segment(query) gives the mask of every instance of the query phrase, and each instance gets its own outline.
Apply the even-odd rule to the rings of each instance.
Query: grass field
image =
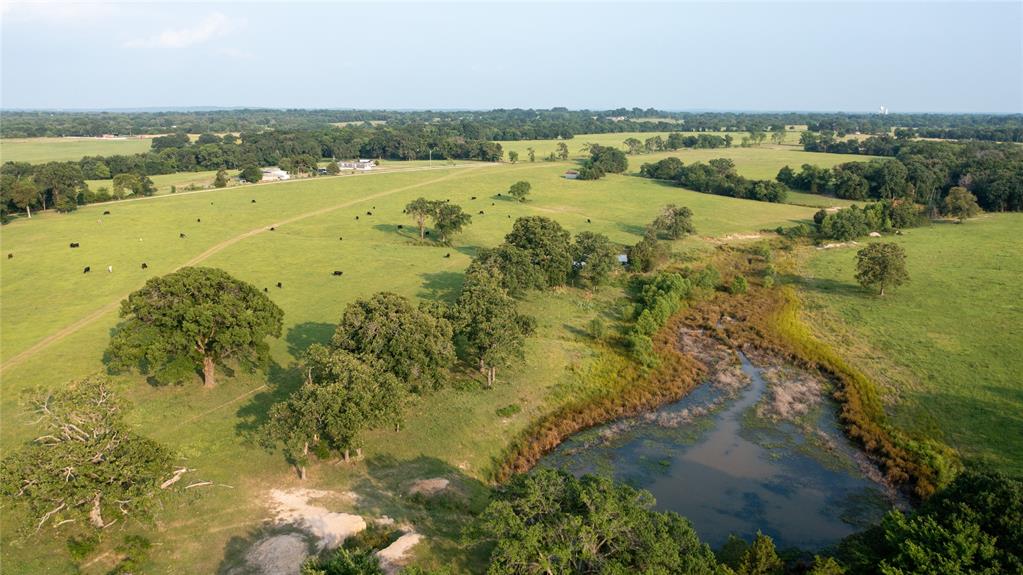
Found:
[[[860,288],[854,280],[855,252],[853,248],[817,251],[807,264],[803,283],[807,317],[820,336],[887,388],[891,414],[899,426],[928,435],[937,434],[959,449],[967,461],[985,462],[1006,472],[1023,473],[1023,301],[1023,237],[1023,214],[989,214],[961,225],[941,224],[913,230],[885,241],[895,241],[906,249],[911,282],[880,299]]]
[[[102,357],[120,300],[150,277],[187,265],[217,266],[259,287],[270,286],[270,296],[285,310],[285,336],[270,343],[275,364],[268,374],[239,372],[208,393],[195,385],[155,389],[138,377],[119,377],[118,384],[136,406],[131,421],[142,432],[169,445],[199,477],[232,486],[188,493],[159,515],[151,573],[177,573],[184,564],[194,572],[214,572],[231,541],[245,537],[269,517],[265,499],[270,488],[355,489],[365,497],[352,507],[356,512],[411,520],[428,537],[416,555],[427,563],[447,560],[452,535],[450,522],[436,521],[437,513],[400,500],[401,480],[449,475],[472,490],[507,443],[535,415],[553,407],[555,390],[574,380],[594,355],[583,334],[587,323],[623,293],[613,286],[592,294],[574,289],[531,295],[522,306],[541,323],[528,345],[526,362],[502,372],[496,389],[454,388],[435,393],[415,405],[402,432],[375,432],[368,440],[366,461],[350,466],[317,465],[304,485],[295,478],[280,455],[259,451],[247,434],[274,399],[297,380],[288,366],[310,342],[327,340],[346,303],[384,289],[417,298],[454,298],[474,250],[499,243],[519,215],[551,216],[571,231],[597,230],[622,243],[633,243],[664,203],[691,206],[699,235],[710,238],[807,220],[814,209],[711,196],[635,177],[613,176],[593,183],[561,179],[569,163],[519,163],[311,179],[84,207],[71,215],[46,213],[5,226],[2,249],[16,257],[0,261],[0,306],[3,372],[1,445],[7,450],[30,436],[17,402],[23,389],[54,386],[103,368]],[[420,195],[457,202],[473,214],[473,224],[449,246],[420,246],[397,224],[412,225],[401,212],[406,203]],[[4,564],[14,572],[61,573],[68,571],[60,543],[21,542],[4,537]],[[521,178],[534,184],[530,202],[519,204],[495,197]],[[501,419],[494,409],[514,403],[523,407],[519,414]],[[681,242],[678,249],[701,249],[710,242],[697,238]],[[112,565],[99,561],[85,572],[102,572]],[[343,279],[330,276],[335,268],[346,271]]]
[[[148,138],[114,139],[88,138],[72,138],[47,137],[45,138],[12,138],[0,139],[0,162],[14,161],[36,163],[42,163],[52,161],[76,161],[86,156],[142,153],[150,150],[152,140]]]

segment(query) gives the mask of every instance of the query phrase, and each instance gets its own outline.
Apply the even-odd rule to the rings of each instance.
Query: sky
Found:
[[[254,3],[26,3],[3,0],[0,16],[0,107],[7,109],[90,109],[220,107],[436,109],[653,107],[666,110],[817,111],[875,111],[882,104],[892,112],[1023,113],[1023,2],[739,2],[391,3],[266,2]]]

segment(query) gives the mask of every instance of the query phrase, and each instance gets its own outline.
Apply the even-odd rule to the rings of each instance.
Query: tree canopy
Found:
[[[267,358],[268,347],[265,340],[268,336],[280,337],[284,312],[264,294],[250,284],[234,278],[224,271],[216,268],[186,267],[167,275],[151,279],[145,285],[121,303],[120,316],[125,320],[116,328],[108,349],[111,368],[115,370],[135,368],[152,375],[160,382],[180,382],[190,376],[201,365],[205,387],[215,386],[215,365],[233,359],[253,366]]]
[[[104,377],[92,377],[69,384],[58,391],[38,394],[32,398],[31,405],[35,425],[41,428],[37,438],[20,448],[8,452],[0,465],[0,493],[5,499],[26,510],[35,529],[62,527],[69,530],[99,529],[120,521],[149,518],[163,481],[171,476],[171,454],[166,448],[134,432],[124,421],[126,408]]]
[[[564,230],[558,222],[542,216],[529,216],[517,219],[513,225],[513,229],[505,238],[505,242],[528,252],[532,261],[543,273],[547,286],[556,286],[565,284],[572,270],[571,237],[568,231]]]
[[[879,295],[883,296],[887,288],[900,286],[910,278],[906,269],[906,254],[902,247],[897,244],[879,242],[870,244],[857,252],[857,268],[856,279],[863,287],[874,287],[879,289]]]
[[[350,352],[392,374],[415,391],[439,386],[442,380],[441,372],[454,362],[454,350],[452,342],[453,330],[449,321],[414,306],[405,298],[394,293],[380,292],[367,299],[361,299],[351,303],[345,309],[331,341],[332,347]]]
[[[692,211],[687,207],[679,207],[673,204],[668,204],[662,211],[653,222],[653,228],[660,232],[665,234],[669,239],[678,239],[696,232],[692,221]]]
[[[562,471],[547,469],[539,469],[529,474],[517,475],[496,493],[493,500],[469,531],[471,540],[492,545],[487,572],[491,574],[526,574],[651,573],[716,574],[716,561],[709,547],[702,543],[688,521],[675,513],[651,511],[654,501],[649,493],[603,478],[588,476],[578,479]]]

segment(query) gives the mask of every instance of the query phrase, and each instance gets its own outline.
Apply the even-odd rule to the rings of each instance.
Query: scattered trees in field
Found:
[[[527,152],[529,160],[531,163],[535,162],[535,149],[532,147],[528,147]]]
[[[490,504],[468,531],[469,538],[475,543],[490,546],[489,573],[516,574],[569,573],[674,573],[711,574],[715,572],[716,561],[709,547],[700,541],[690,522],[675,513],[653,511],[654,498],[648,493],[604,478],[585,476],[579,479],[561,471],[540,468],[533,473],[518,475],[496,493]]]
[[[662,233],[672,240],[680,239],[696,232],[692,221],[692,211],[687,207],[679,207],[673,204],[668,204],[662,211],[653,222],[652,226],[657,232]]]
[[[577,234],[572,245],[573,269],[575,277],[585,285],[597,286],[605,282],[617,263],[617,250],[606,235],[585,231]]]
[[[571,235],[558,222],[542,216],[530,216],[517,219],[513,225],[513,230],[504,238],[507,243],[526,251],[534,263],[541,271],[548,287],[564,285],[572,271]]]
[[[640,176],[673,181],[678,185],[695,191],[745,199],[780,203],[785,201],[788,189],[783,184],[768,180],[749,180],[736,173],[734,162],[726,158],[713,159],[706,164],[698,162],[686,165],[677,158],[669,157],[654,163],[644,164],[640,170]]]
[[[268,348],[265,340],[267,336],[280,337],[284,312],[266,296],[252,285],[234,278],[222,270],[202,267],[186,267],[167,275],[152,279],[121,303],[120,316],[124,321],[116,328],[107,351],[111,369],[116,370],[137,368],[164,383],[183,381],[201,366],[205,387],[215,386],[215,366],[231,359],[255,366],[267,358]]]
[[[897,287],[908,281],[909,277],[906,268],[906,254],[902,247],[897,244],[879,242],[870,244],[857,252],[857,268],[856,279],[864,287],[879,289],[879,295],[883,296],[888,287]]]
[[[601,178],[608,173],[623,173],[628,167],[628,161],[624,152],[616,147],[602,146],[595,144],[588,144],[590,157],[579,170],[579,179],[592,180]]]
[[[367,299],[359,299],[347,306],[331,341],[331,348],[347,351],[385,371],[393,374],[413,392],[439,387],[443,380],[441,371],[452,365],[455,357],[452,342],[453,328],[448,320],[416,307],[404,297],[388,292],[380,292]]]
[[[667,260],[671,250],[668,245],[659,241],[655,230],[648,229],[641,240],[626,250],[630,270],[644,273],[652,271]]]
[[[228,186],[229,178],[225,169],[219,169],[216,173],[213,183],[214,188],[224,188]]]
[[[632,155],[641,154],[644,150],[643,142],[637,138],[633,137],[625,139],[624,144],[628,150],[628,154]]]
[[[466,272],[466,276],[478,273],[491,273],[501,280],[501,284],[510,295],[518,297],[529,290],[542,289],[547,286],[547,279],[542,269],[535,264],[529,251],[514,245],[505,243],[493,248],[487,248],[481,249],[473,260]]]
[[[406,390],[393,374],[379,371],[347,351],[315,344],[308,349],[301,364],[306,377],[305,383],[285,400],[272,406],[262,430],[262,441],[267,447],[282,446],[286,456],[296,468],[301,479],[306,479],[306,470],[310,449],[319,454],[338,454],[347,462],[353,449],[361,453],[361,435],[364,430],[382,426],[396,426],[400,421]]]
[[[421,197],[407,204],[405,209],[406,213],[414,218],[418,227],[420,240],[424,240],[427,219],[432,219],[438,235],[437,240],[444,243],[449,240],[451,236],[461,231],[463,227],[471,223],[471,216],[463,212],[461,207],[447,202],[436,200],[431,200]]]
[[[262,170],[258,167],[254,165],[248,165],[241,170],[239,177],[244,181],[250,183],[259,183],[262,179]]]
[[[487,377],[487,387],[492,387],[496,380],[497,367],[508,363],[511,359],[522,356],[524,341],[535,329],[535,322],[532,318],[518,314],[516,302],[507,293],[495,273],[475,273],[466,277],[462,290],[453,310],[455,332],[459,341],[469,355],[477,360],[479,369]]]
[[[568,160],[569,156],[569,150],[567,144],[564,142],[559,142],[557,145],[557,159],[564,161]]]
[[[967,219],[975,216],[981,212],[975,196],[969,192],[966,188],[957,186],[950,189],[944,200],[943,213],[956,219],[958,223],[962,223]]]
[[[12,178],[8,192],[10,199],[17,208],[25,210],[28,218],[32,218],[31,207],[39,202],[39,191],[35,183],[30,179],[16,179]]]
[[[509,194],[520,202],[525,202],[527,197],[531,190],[531,184],[527,181],[518,181],[511,186],[508,191]]]
[[[123,198],[130,194],[139,197],[145,197],[155,195],[156,189],[152,181],[148,176],[132,173],[124,173],[114,177],[112,182],[113,192],[113,198],[118,199]]]
[[[124,420],[127,407],[103,377],[92,377],[69,384],[57,391],[37,394],[31,400],[33,417],[40,430],[37,438],[21,447],[8,451],[0,466],[0,495],[11,504],[25,510],[35,531],[60,528],[76,532],[87,532],[104,528],[119,522],[148,519],[155,507],[162,482],[171,477],[172,458],[168,450],[154,441],[136,434]]]
[[[519,158],[519,153],[513,150],[508,152],[509,161],[513,164],[517,163]]]

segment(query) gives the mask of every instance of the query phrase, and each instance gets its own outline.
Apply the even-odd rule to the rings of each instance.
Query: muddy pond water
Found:
[[[798,422],[758,417],[757,403],[768,399],[769,387],[785,383],[765,380],[763,371],[742,354],[737,354],[747,384],[729,393],[708,382],[698,387],[683,400],[640,417],[617,421],[573,436],[541,461],[540,466],[560,468],[578,475],[589,473],[606,474],[653,493],[659,510],[672,510],[688,518],[704,541],[717,548],[732,532],[749,540],[759,530],[773,537],[779,548],[794,546],[810,550],[822,549],[875,522],[897,501],[891,491],[872,479],[869,465],[839,431],[833,402],[825,396]]]

